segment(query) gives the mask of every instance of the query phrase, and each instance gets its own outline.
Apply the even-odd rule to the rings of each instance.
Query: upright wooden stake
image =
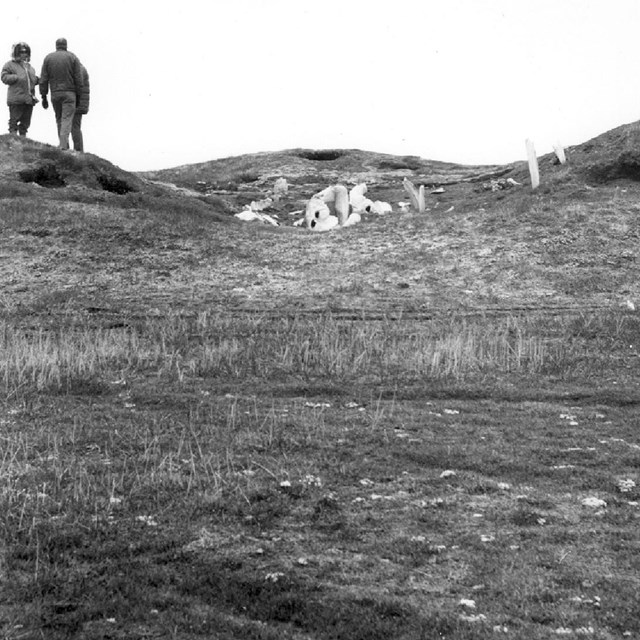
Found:
[[[540,183],[538,163],[533,142],[529,138],[526,141],[526,146],[528,158],[529,170],[530,172],[532,189],[536,189]]]
[[[426,207],[425,202],[425,192],[424,185],[420,185],[419,189],[418,190],[418,210],[421,214],[422,213],[424,212]]]
[[[563,146],[559,142],[554,145],[553,144],[554,151],[561,165],[566,163],[566,158]]]
[[[415,210],[421,213],[425,211],[426,206],[425,204],[424,185],[421,185],[417,190],[412,182],[405,177],[403,180],[403,187],[408,194],[412,205]]]

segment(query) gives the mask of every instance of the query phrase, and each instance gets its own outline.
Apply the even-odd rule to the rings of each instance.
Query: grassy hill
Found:
[[[640,516],[639,355],[640,127],[634,122],[567,150],[568,163],[540,157],[541,187],[531,191],[526,163],[473,167],[357,150],[290,150],[241,156],[143,174],[127,173],[98,156],[66,153],[34,141],[0,135],[0,629],[5,638],[201,638],[282,640],[465,638],[633,637],[639,634],[637,526]],[[367,216],[355,227],[318,234],[293,226],[310,195],[339,180],[348,186],[366,181],[371,199],[391,202],[391,214]],[[239,222],[233,214],[268,195],[278,177],[286,177],[290,191],[267,212],[281,221],[279,227]],[[427,212],[399,211],[404,177],[426,186]]]
[[[111,314],[130,313],[138,302],[142,314],[148,305],[183,308],[187,299],[193,311],[224,303],[226,308],[283,308],[399,310],[537,308],[618,306],[639,297],[636,260],[638,233],[633,157],[629,157],[636,129],[632,124],[567,151],[570,163],[560,166],[549,156],[540,159],[542,186],[531,192],[525,162],[501,167],[470,167],[350,150],[322,151],[299,150],[245,156],[141,175],[129,174],[94,156],[61,155],[57,149],[4,136],[0,173],[8,251],[26,239],[29,249],[20,257],[37,262],[49,277],[37,281],[55,308],[56,291],[64,298],[71,282],[84,282],[77,306],[108,306]],[[396,211],[384,217],[368,216],[359,227],[319,236],[292,227],[311,194],[338,180],[350,185],[366,180],[371,198],[390,202]],[[238,224],[232,215],[254,200],[264,199],[281,175],[291,184],[286,198],[269,211],[283,223],[276,230]],[[427,215],[398,212],[397,202],[408,199],[402,187],[403,177],[427,186]],[[19,178],[21,172],[29,178],[35,173],[59,173],[66,186],[51,189]],[[8,304],[38,305],[38,286],[16,296],[7,288]],[[490,180],[515,179],[521,186],[491,192]],[[56,248],[64,253],[64,261],[57,258]]]

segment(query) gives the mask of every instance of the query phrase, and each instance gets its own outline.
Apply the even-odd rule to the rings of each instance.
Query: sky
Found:
[[[200,0],[112,0],[108,2],[34,0],[6,5],[0,25],[0,45],[8,62],[13,42],[26,41],[32,48],[32,64],[39,75],[44,56],[55,49],[55,40],[63,36],[90,73],[91,108],[82,121],[86,149],[129,171],[157,170],[244,154],[296,148],[357,149],[466,164],[502,164],[526,159],[525,139],[531,139],[539,156],[552,151],[554,143],[572,147],[618,126],[640,119],[640,2],[636,0]],[[29,137],[46,143],[58,144],[53,110],[36,105]]]

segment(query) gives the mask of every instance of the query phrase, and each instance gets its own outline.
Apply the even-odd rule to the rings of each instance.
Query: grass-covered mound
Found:
[[[170,178],[128,175],[99,158],[66,154],[42,144],[2,137],[9,154],[0,156],[0,558],[0,629],[5,638],[218,638],[229,640],[542,638],[559,637],[625,638],[640,633],[637,591],[640,460],[638,358],[639,349],[638,186],[632,175],[595,181],[579,148],[568,151],[569,165],[541,159],[542,187],[529,190],[524,164],[494,169],[521,184],[493,191],[485,170],[450,167],[428,191],[427,210],[366,218],[359,226],[319,236],[303,230],[230,224],[232,212],[284,174],[293,187],[276,212],[284,220],[323,181],[368,175],[372,190],[394,202],[403,197],[402,176],[428,184],[422,159],[302,150],[294,159],[314,172],[286,174],[278,158],[219,162],[235,189],[198,194],[187,167],[178,190],[160,182]],[[65,184],[38,185],[20,174],[48,162]],[[621,131],[591,142],[591,160],[613,152]],[[125,193],[104,189],[96,176],[105,174],[134,188]]]

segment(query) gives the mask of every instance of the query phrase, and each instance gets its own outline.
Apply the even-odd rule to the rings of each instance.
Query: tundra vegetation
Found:
[[[468,168],[352,151],[260,154],[150,175],[129,175],[95,156],[66,156],[44,145],[0,137],[7,150],[0,164],[0,487],[0,626],[4,638],[218,638],[226,640],[339,640],[589,637],[607,639],[640,636],[639,570],[640,464],[638,350],[640,346],[638,247],[640,224],[636,176],[612,170],[617,132],[570,151],[567,166],[541,158],[541,187],[527,190],[525,162],[504,168]],[[356,227],[319,235],[296,229],[237,224],[231,214],[265,191],[276,174],[289,178],[293,193],[276,213],[284,222],[320,184],[371,176],[372,190],[391,203],[403,198],[403,176],[426,186],[425,209],[366,218]],[[521,186],[502,191],[481,188],[486,172],[513,177]],[[599,152],[609,178],[594,179]],[[56,178],[56,184],[33,185],[33,177]],[[216,188],[195,189],[205,179]]]

